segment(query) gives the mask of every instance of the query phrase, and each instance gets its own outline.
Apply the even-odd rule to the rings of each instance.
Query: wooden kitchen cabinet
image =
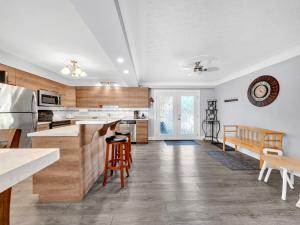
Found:
[[[148,108],[149,106],[149,92],[148,88],[128,87],[128,107],[131,108]]]
[[[76,96],[75,87],[65,85],[42,77],[31,74],[30,73],[19,70],[16,69],[16,85],[18,86],[27,88],[36,91],[41,89],[49,91],[58,92],[61,96],[61,102],[63,107],[75,107],[76,105]]]
[[[60,94],[61,94],[61,102],[62,106],[67,107],[76,107],[76,91],[75,87],[69,86],[64,85]]]
[[[76,107],[89,108],[99,108],[100,106],[100,101],[99,99],[103,93],[103,91],[101,87],[76,87]]]
[[[16,70],[16,85],[22,87],[28,88],[29,89],[36,90],[36,91],[40,89],[51,91],[60,92],[63,86],[63,85],[54,81],[38,76],[32,74],[24,71],[18,70]]]
[[[114,87],[76,87],[76,106],[86,108],[98,108],[104,105],[116,105],[122,108],[148,108],[148,88]]]
[[[12,85],[16,85],[16,73],[14,68],[1,64],[0,65],[0,71],[5,71],[8,76],[8,84]]]
[[[136,143],[142,143],[140,144],[144,143],[144,144],[148,143],[148,120],[137,120],[136,123]]]

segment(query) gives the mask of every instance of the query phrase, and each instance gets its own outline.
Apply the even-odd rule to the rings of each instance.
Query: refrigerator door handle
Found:
[[[31,104],[32,118],[32,127],[35,132],[37,128],[37,126],[38,116],[36,102],[36,97],[34,93],[32,96]]]

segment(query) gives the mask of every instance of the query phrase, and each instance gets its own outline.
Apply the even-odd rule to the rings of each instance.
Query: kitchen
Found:
[[[300,2],[296,0],[266,0],[262,1],[212,0],[119,0],[109,1],[105,0],[1,1],[0,25],[0,225],[60,225],[64,224],[85,225],[117,225],[248,224],[298,224],[300,201],[299,196],[300,158],[299,110],[300,30]]]

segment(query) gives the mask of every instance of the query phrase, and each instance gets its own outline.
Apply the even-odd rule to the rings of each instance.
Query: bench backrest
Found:
[[[262,146],[271,148],[282,149],[282,141],[284,134],[283,132],[280,132],[267,129],[248,126],[242,125],[235,125],[231,126],[224,126],[224,130],[225,132],[227,127],[227,131],[231,132],[234,136],[240,138],[238,139],[243,139],[258,143]]]

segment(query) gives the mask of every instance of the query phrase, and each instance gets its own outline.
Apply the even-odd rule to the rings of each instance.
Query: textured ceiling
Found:
[[[117,49],[122,49],[125,44],[120,41],[117,44],[111,41],[104,46],[94,33],[90,28],[89,24],[97,24],[100,30],[104,24],[111,27],[110,31],[116,33],[120,31],[122,26],[111,25],[111,21],[116,21],[120,24],[115,5],[113,1],[109,2],[106,1],[90,0],[88,6],[96,8],[95,4],[103,10],[107,6],[105,18],[100,20],[89,21],[85,21],[76,7],[84,1],[55,0],[51,1],[29,0],[25,1],[13,0],[8,1],[0,0],[1,7],[0,20],[0,50],[16,56],[32,64],[43,68],[47,71],[54,73],[58,78],[63,77],[71,84],[78,85],[94,85],[104,80],[108,80],[115,81],[123,85],[129,84],[128,83],[122,71],[128,65],[128,61],[124,63],[124,68],[117,65],[116,61],[117,57],[123,56],[122,52],[117,52],[113,55],[108,54],[111,48],[110,44]],[[59,71],[72,59],[77,60],[82,68],[87,72],[88,76],[84,78],[74,78],[62,75]],[[111,34],[103,31],[101,35],[103,39],[111,40]],[[132,72],[130,75],[136,76]],[[94,13],[95,17],[98,14]]]
[[[120,5],[139,80],[145,85],[161,86],[184,85],[188,86],[216,84],[232,76],[242,72],[249,68],[255,69],[255,65],[267,59],[300,45],[300,0],[224,0],[162,0],[120,0]],[[198,77],[187,77],[188,72],[181,70],[179,64],[182,60],[199,55],[207,55],[219,58],[212,66],[217,66],[221,69],[216,72],[204,73]]]
[[[107,80],[115,81],[123,85],[135,86],[139,83],[146,86],[159,87],[188,87],[213,86],[233,78],[238,77],[270,65],[300,54],[300,0],[294,0],[116,0],[54,0],[50,1],[30,0],[23,1],[17,0],[0,0],[1,10],[0,17],[0,64],[5,56],[2,52],[6,52],[44,69],[59,78],[64,78],[69,84],[78,85],[94,85],[100,81]],[[188,72],[181,69],[179,63],[189,58],[205,54],[218,59],[209,66],[216,66],[221,68],[216,72],[204,73],[197,77],[187,77]],[[78,60],[83,69],[88,73],[88,77],[81,79],[71,79],[60,74],[60,69],[71,59]],[[125,63],[121,64],[116,63],[117,57],[124,57]],[[123,69],[128,69],[130,74],[123,74]]]

